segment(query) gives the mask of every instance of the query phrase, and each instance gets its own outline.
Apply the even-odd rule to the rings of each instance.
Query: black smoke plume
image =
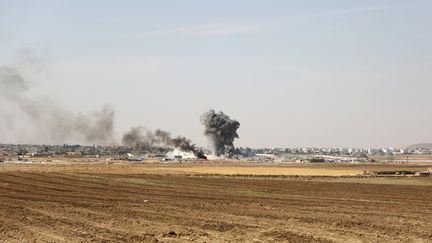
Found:
[[[240,126],[239,122],[230,118],[230,117],[222,112],[216,113],[213,109],[201,115],[201,122],[205,127],[204,133],[208,138],[211,144],[212,150],[216,156],[221,156],[232,157],[235,153],[235,148],[233,143],[235,138],[239,138],[237,130]]]
[[[188,139],[184,137],[179,136],[175,138],[172,138],[169,132],[165,131],[159,129],[153,132],[141,126],[139,127],[134,127],[128,132],[123,135],[122,141],[123,145],[133,148],[140,149],[149,149],[155,146],[167,146],[177,148],[183,151],[189,152],[193,152],[197,158],[206,159],[206,157],[203,152],[199,149]]]

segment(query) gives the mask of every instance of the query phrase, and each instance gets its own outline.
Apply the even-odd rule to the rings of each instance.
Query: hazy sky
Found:
[[[133,1],[43,1],[0,0],[0,64],[12,62],[23,53],[32,52],[43,60],[45,72],[34,77],[35,88],[30,95],[47,97],[75,112],[97,110],[106,103],[112,105],[116,111],[116,127],[119,135],[131,126],[142,124],[152,129],[160,128],[189,137],[199,145],[207,144],[199,118],[201,114],[209,109],[221,110],[241,122],[237,146],[297,147],[306,146],[331,147],[340,146],[382,147],[432,141],[432,0],[367,0],[265,1],[257,0],[231,1],[175,0]]]

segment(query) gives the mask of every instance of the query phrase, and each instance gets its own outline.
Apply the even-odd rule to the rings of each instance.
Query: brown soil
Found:
[[[292,242],[400,242],[415,241],[432,242],[432,187],[421,185],[398,185],[321,181],[269,179],[263,178],[189,176],[180,174],[171,175],[163,174],[102,173],[86,168],[85,172],[25,170],[3,170],[0,174],[0,241],[13,242],[34,241],[65,242],[89,241],[106,242],[176,242],[191,241],[212,242],[216,241],[251,242],[287,241]]]

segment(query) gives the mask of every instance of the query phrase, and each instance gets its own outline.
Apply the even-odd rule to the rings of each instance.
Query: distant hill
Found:
[[[432,149],[432,143],[420,143],[418,144],[414,144],[406,147],[406,148],[413,149],[419,148],[424,149]]]

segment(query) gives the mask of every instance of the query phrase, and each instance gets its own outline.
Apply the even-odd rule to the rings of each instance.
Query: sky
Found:
[[[310,0],[306,1],[272,0],[205,1],[201,0],[116,1],[106,0],[85,1],[43,0],[36,1],[0,0],[0,65],[9,64],[30,53],[43,63],[43,71],[30,78],[35,88],[28,94],[35,97],[46,97],[74,112],[96,111],[106,104],[116,109],[115,126],[119,136],[131,126],[144,125],[151,129],[164,129],[189,138],[199,145],[207,145],[200,122],[200,115],[210,109],[222,111],[240,122],[239,139],[234,143],[239,147],[393,147],[432,141],[432,97],[430,93],[432,89],[432,0]]]

